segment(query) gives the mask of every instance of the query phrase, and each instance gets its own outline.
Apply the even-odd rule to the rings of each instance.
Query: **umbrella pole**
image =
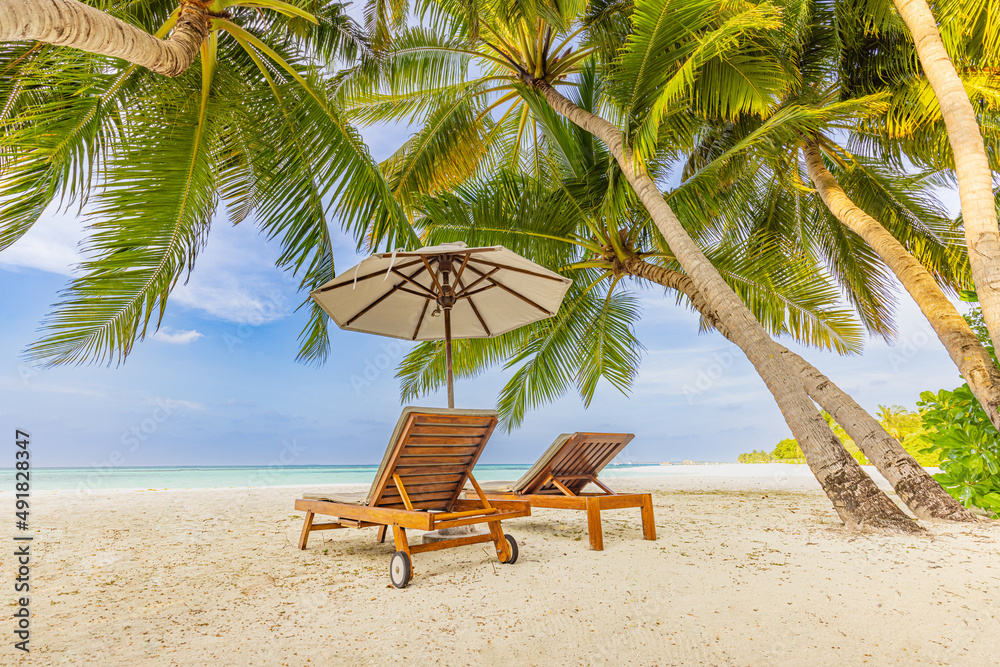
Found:
[[[448,405],[449,409],[455,408],[454,401],[453,370],[452,361],[451,322],[450,312],[451,308],[447,306],[444,310],[445,344],[446,352],[447,394],[448,392]]]

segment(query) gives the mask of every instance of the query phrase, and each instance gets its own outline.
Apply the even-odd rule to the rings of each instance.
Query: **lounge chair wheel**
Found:
[[[503,534],[506,540],[510,549],[511,557],[504,563],[509,565],[513,564],[517,561],[518,555],[518,546],[516,540],[509,534]]]
[[[403,588],[407,586],[411,577],[412,572],[410,558],[406,552],[400,550],[395,552],[390,563],[390,578],[394,587],[399,588]]]

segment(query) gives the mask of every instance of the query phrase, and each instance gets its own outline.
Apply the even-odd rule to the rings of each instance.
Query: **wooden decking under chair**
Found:
[[[600,471],[618,455],[633,438],[635,434],[579,433],[562,434],[527,472],[516,482],[486,482],[481,485],[486,497],[493,502],[516,500],[527,501],[534,507],[578,510],[587,512],[590,549],[603,551],[603,533],[601,515],[602,510],[633,508],[640,508],[644,539],[656,540],[651,494],[618,494],[597,479]],[[583,492],[588,483],[596,485],[602,492]]]
[[[502,531],[501,520],[531,515],[528,502],[520,500],[489,500],[473,477],[472,471],[497,423],[496,411],[416,408],[408,407],[403,411],[368,494],[343,494],[309,495],[295,501],[295,509],[306,513],[298,547],[305,550],[311,532],[333,529],[379,527],[378,540],[383,542],[388,528],[392,528],[396,551],[390,565],[391,582],[399,589],[407,584],[412,574],[412,556],[420,553],[492,541],[501,562],[512,564],[517,559],[517,542]],[[409,545],[406,531],[411,529],[428,531],[486,523],[489,533],[463,536],[425,544]],[[475,499],[459,498],[467,481],[477,490]],[[333,517],[325,523],[313,523],[316,514]]]

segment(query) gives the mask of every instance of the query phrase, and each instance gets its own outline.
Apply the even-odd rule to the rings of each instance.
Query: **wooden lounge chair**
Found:
[[[513,500],[525,500],[535,507],[581,510],[587,512],[590,549],[603,551],[603,535],[600,512],[607,509],[640,508],[644,539],[656,540],[651,494],[618,494],[597,479],[597,475],[634,438],[634,434],[583,433],[561,434],[538,461],[516,482],[483,482],[482,487],[490,501]],[[598,493],[582,491],[590,483],[603,490]]]
[[[391,526],[396,548],[390,564],[390,579],[398,589],[406,586],[412,575],[412,554],[492,541],[501,562],[512,564],[517,560],[517,545],[513,537],[502,532],[500,520],[530,515],[530,506],[526,501],[488,500],[471,473],[497,423],[497,412],[484,410],[434,409],[408,407],[403,411],[368,494],[335,494],[306,496],[295,501],[295,509],[306,513],[298,547],[305,550],[310,532],[330,529],[379,527],[378,540],[384,541],[387,528]],[[459,537],[424,544],[408,545],[406,529],[428,531],[487,523],[490,532]],[[477,492],[477,500],[460,498],[467,480]],[[334,517],[328,523],[313,523],[316,514]]]

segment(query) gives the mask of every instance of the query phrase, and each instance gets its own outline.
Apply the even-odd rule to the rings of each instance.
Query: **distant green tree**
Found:
[[[928,437],[930,430],[924,425],[921,414],[907,410],[901,406],[890,406],[880,405],[877,415],[880,423],[889,434],[899,441],[905,450],[913,455],[921,466],[938,467],[939,459],[935,453],[924,451],[932,444]],[[778,461],[804,463],[804,455],[796,440],[792,438],[787,438],[780,441],[765,460],[754,452],[741,455],[741,462],[753,463]],[[822,415],[834,433],[841,441],[847,451],[862,465],[870,465],[869,461],[844,430],[829,413],[824,411]]]
[[[763,450],[753,450],[752,452],[740,454],[737,459],[741,463],[770,463],[775,461],[774,456]]]
[[[880,405],[877,414],[880,422],[885,430],[892,436],[899,441],[904,448],[913,455],[920,465],[927,467],[938,467],[940,463],[937,453],[925,451],[932,443],[927,437],[931,429],[926,426],[920,413],[910,411],[898,405],[890,406]]]
[[[796,440],[792,438],[787,438],[780,441],[772,452],[772,456],[776,459],[785,461],[790,460],[804,460],[804,455]]]

